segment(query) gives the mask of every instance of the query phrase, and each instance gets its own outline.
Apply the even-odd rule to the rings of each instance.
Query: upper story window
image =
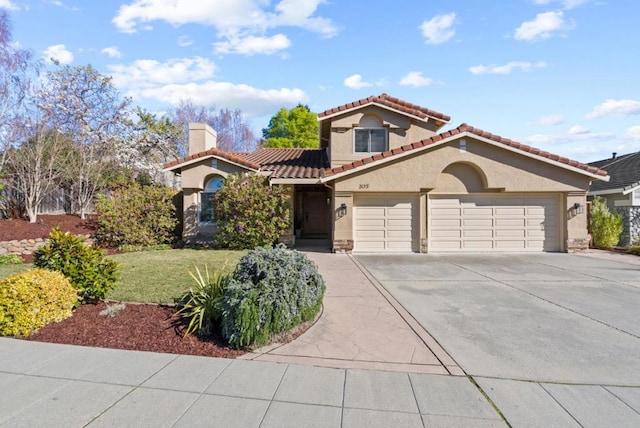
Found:
[[[366,114],[359,120],[359,127],[354,129],[354,153],[361,153],[382,152],[388,150],[388,134],[387,129],[383,127],[383,122],[376,115]]]
[[[388,148],[388,136],[386,128],[357,128],[354,130],[355,134],[355,140],[354,149],[356,153],[385,152]]]
[[[223,178],[217,176],[208,180],[204,189],[200,196],[200,204],[199,221],[202,223],[215,223],[215,209],[213,201],[215,194],[220,188],[224,182]]]

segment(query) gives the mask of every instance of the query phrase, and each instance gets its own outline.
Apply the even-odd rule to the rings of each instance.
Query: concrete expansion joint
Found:
[[[433,354],[450,375],[462,376],[466,376],[464,370],[444,349],[437,341],[437,340],[426,331],[402,304],[397,301],[375,278],[353,255],[349,255],[349,257],[356,267],[365,275],[368,280],[378,291],[382,296],[393,308],[396,312],[405,322],[409,327],[420,339],[424,344]],[[455,367],[445,364],[443,360],[445,358],[454,362]],[[438,349],[433,349],[435,344]],[[428,342],[432,342],[431,346]]]

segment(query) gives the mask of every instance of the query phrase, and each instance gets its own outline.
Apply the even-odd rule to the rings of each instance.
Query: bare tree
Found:
[[[257,144],[257,140],[251,129],[250,124],[245,120],[240,109],[233,110],[223,109],[217,111],[213,108],[208,108],[201,106],[197,106],[190,100],[182,100],[179,104],[169,115],[172,121],[183,128],[183,135],[177,145],[178,153],[182,156],[186,156],[188,149],[188,126],[189,122],[204,122],[209,124],[217,133],[217,146],[219,149],[231,152],[246,152],[255,150]]]
[[[71,146],[59,132],[48,130],[44,129],[35,129],[33,135],[18,147],[7,150],[7,169],[9,176],[8,184],[23,198],[25,207],[30,223],[37,222],[38,207],[45,197],[58,186],[65,173],[65,163],[70,151]]]
[[[30,51],[17,48],[12,39],[11,24],[10,18],[6,10],[0,9],[0,174],[7,159],[9,147],[17,143],[20,137],[21,123],[17,119],[22,113],[25,99],[31,86],[31,71],[37,71],[37,64],[32,61],[32,55]]]
[[[127,137],[131,127],[129,106],[131,101],[127,98],[122,99],[112,82],[112,78],[101,74],[90,65],[73,67],[65,65],[46,75],[45,84],[38,95],[38,106],[50,127],[59,130],[74,141],[77,147],[77,154],[69,164],[70,188],[75,204],[81,218],[85,218],[88,209],[96,194],[107,186],[108,182],[105,178],[105,173],[110,170],[114,161],[118,142]]]

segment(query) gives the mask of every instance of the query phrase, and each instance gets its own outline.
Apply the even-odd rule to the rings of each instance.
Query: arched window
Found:
[[[361,153],[382,152],[388,150],[388,136],[387,129],[383,127],[381,120],[372,115],[366,115],[361,118],[358,126],[354,131],[354,153]]]
[[[213,201],[214,194],[220,189],[224,181],[222,177],[215,176],[208,180],[203,191],[200,196],[200,210],[199,219],[201,223],[215,223],[215,211]]]

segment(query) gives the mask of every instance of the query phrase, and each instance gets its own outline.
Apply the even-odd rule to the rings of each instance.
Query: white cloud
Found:
[[[217,30],[217,37],[221,40],[217,44],[218,48],[228,53],[252,54],[265,52],[270,54],[281,49],[284,44],[291,45],[286,36],[280,34],[270,37],[266,35],[268,30],[279,27],[298,27],[317,33],[324,37],[331,37],[337,34],[338,29],[330,19],[316,16],[317,8],[326,0],[281,0],[273,6],[267,0],[223,0],[214,2],[198,0],[130,0],[129,4],[122,5],[112,21],[120,31],[132,33],[144,28],[152,21],[163,21],[175,26],[187,24],[197,24],[211,26]]]
[[[192,81],[199,81],[212,78],[216,68],[215,64],[207,59],[200,57],[187,58],[171,59],[164,63],[154,60],[143,59],[137,60],[128,65],[112,65],[108,66],[110,73],[113,77],[114,83],[121,88],[148,87],[160,84],[173,84]]]
[[[586,115],[586,119],[594,119],[609,116],[613,116],[636,115],[640,114],[640,101],[625,99],[619,100],[607,99],[605,102],[594,107],[593,111]]]
[[[226,54],[233,53],[247,55],[261,54],[270,55],[286,49],[292,44],[285,34],[277,34],[271,37],[255,36],[250,36],[243,38],[231,38],[226,41],[214,43],[215,53]]]
[[[640,126],[633,126],[629,128],[628,128],[626,132],[625,133],[625,137],[631,139],[636,140],[640,140]]]
[[[399,83],[402,85],[418,87],[428,86],[434,82],[433,79],[426,77],[422,76],[422,72],[412,71],[402,77]]]
[[[359,74],[354,74],[344,79],[343,84],[347,87],[351,89],[359,89],[367,87],[373,86],[373,84],[365,81],[363,81],[362,76]]]
[[[307,103],[308,99],[304,92],[297,88],[263,89],[253,87],[248,85],[225,82],[208,81],[200,83],[172,84],[143,89],[132,89],[126,93],[136,99],[150,99],[174,105],[178,104],[181,100],[190,99],[197,105],[213,107],[217,105],[232,109],[239,109],[249,117],[267,116],[272,114],[283,106],[294,106],[300,103]]]
[[[419,27],[425,39],[425,43],[429,45],[441,44],[451,39],[455,34],[455,30],[452,28],[455,23],[456,13],[449,13],[447,14],[443,14],[437,15],[430,19],[423,22]]]
[[[568,131],[569,135],[575,136],[580,135],[587,135],[590,133],[589,129],[583,127],[579,125],[575,125],[571,127],[570,127]]]
[[[534,4],[539,5],[547,5],[553,3],[560,3],[564,9],[569,10],[577,7],[587,3],[592,0],[533,0]]]
[[[538,119],[537,123],[538,125],[549,126],[553,126],[561,124],[565,122],[565,119],[563,115],[559,114],[552,114],[554,115],[549,115]]]
[[[117,47],[113,46],[109,47],[107,47],[101,50],[101,53],[105,54],[112,58],[121,58],[122,54]]]
[[[10,0],[0,0],[0,8],[3,8],[9,10],[19,10],[19,8]]]
[[[535,20],[523,22],[515,31],[514,39],[530,42],[551,38],[554,32],[565,31],[570,29],[574,26],[573,22],[566,22],[562,11],[551,11],[537,14]]]
[[[537,68],[544,68],[547,66],[546,62],[541,61],[536,63],[526,62],[519,62],[513,61],[503,65],[491,65],[487,66],[483,65],[479,65],[470,67],[469,70],[472,74],[478,75],[485,74],[510,74],[513,70],[518,69],[525,72],[529,72]]]
[[[207,59],[199,57],[173,59],[163,62],[152,60],[138,60],[132,63],[108,66],[115,85],[126,95],[132,97],[136,100],[151,100],[166,104],[176,105],[182,100],[191,99],[197,105],[213,107],[220,106],[231,109],[240,108],[245,115],[253,117],[269,115],[283,106],[294,106],[300,103],[307,103],[308,99],[304,91],[296,88],[262,89],[243,84],[214,81],[216,65]]]
[[[53,45],[44,50],[43,56],[47,62],[55,61],[64,64],[70,64],[75,59],[71,51],[67,50],[64,44],[60,44],[56,45]]]

